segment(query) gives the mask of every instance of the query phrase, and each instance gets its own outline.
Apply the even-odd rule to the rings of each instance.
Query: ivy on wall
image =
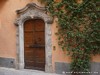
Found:
[[[95,4],[100,1],[98,0],[58,0],[60,1],[54,0],[44,0],[46,3],[47,10],[50,12],[53,17],[57,17],[58,19],[58,32],[56,33],[58,36],[58,40],[59,40],[58,44],[61,46],[62,50],[67,50],[69,55],[72,57],[71,70],[73,72],[89,72],[90,66],[91,55],[93,55],[100,54],[100,9],[99,4]],[[82,75],[78,73],[77,74],[73,73],[73,75]],[[41,1],[43,0],[39,0]]]

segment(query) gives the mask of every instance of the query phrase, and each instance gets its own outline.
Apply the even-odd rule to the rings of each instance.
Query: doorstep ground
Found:
[[[0,67],[0,75],[62,75],[60,74],[50,73],[46,73],[42,71],[32,70],[26,70],[28,69],[21,70],[17,70],[10,68],[8,68]]]

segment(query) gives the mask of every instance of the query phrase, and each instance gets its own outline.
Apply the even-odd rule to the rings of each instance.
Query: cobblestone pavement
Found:
[[[6,68],[0,67],[0,75],[59,75],[61,74],[50,73],[46,73],[42,71],[32,70],[24,70],[26,69],[22,70],[18,70]]]

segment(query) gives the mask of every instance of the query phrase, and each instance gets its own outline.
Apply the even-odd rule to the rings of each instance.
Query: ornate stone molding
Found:
[[[30,3],[28,4],[23,8],[21,9],[16,11],[18,15],[19,14],[25,12],[26,10],[30,8],[37,9],[42,11],[46,11],[46,8],[45,7],[41,7],[37,5],[34,3]]]
[[[45,61],[46,59],[45,70],[47,72],[52,72],[52,49],[51,34],[51,25],[53,22],[53,18],[50,16],[46,14],[46,9],[43,7],[38,6],[34,3],[30,3],[28,4],[23,8],[19,10],[16,11],[19,16],[16,20],[15,22],[15,26],[16,24],[18,26],[17,33],[17,45],[16,43],[17,47],[17,57],[18,55],[17,60],[17,64],[20,69],[24,69],[24,22],[30,19],[42,19],[45,23],[45,47],[46,45],[45,50],[45,57],[46,55]]]

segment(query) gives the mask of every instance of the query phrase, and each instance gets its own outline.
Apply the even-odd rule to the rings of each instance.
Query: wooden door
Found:
[[[24,50],[25,48],[24,54],[25,68],[28,69],[43,70],[45,70],[45,30],[44,32],[45,28],[45,25],[43,20],[39,19],[35,19],[33,20],[29,20],[25,22],[24,29]]]

